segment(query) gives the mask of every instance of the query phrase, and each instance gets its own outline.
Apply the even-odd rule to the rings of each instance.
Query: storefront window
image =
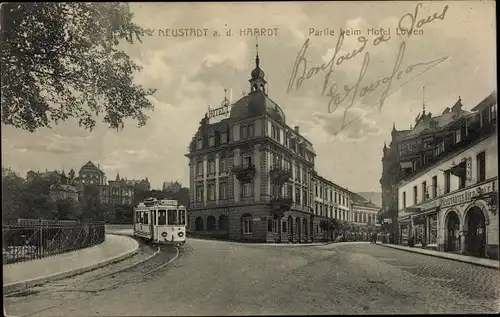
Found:
[[[430,224],[429,222],[430,229],[429,244],[436,244],[437,242],[437,215],[433,215],[431,216],[430,217]]]

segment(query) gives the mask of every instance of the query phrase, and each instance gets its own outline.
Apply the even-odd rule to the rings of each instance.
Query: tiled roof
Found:
[[[497,103],[497,91],[495,90],[483,100],[476,106],[473,109],[472,107],[472,111],[479,111],[486,106],[488,106],[492,104]]]
[[[50,186],[50,190],[63,190],[63,191],[76,193],[77,191],[74,186],[69,185],[55,184]]]
[[[93,162],[89,161],[86,164],[81,167],[80,172],[85,169],[92,169],[97,170],[102,174],[104,175],[105,173],[96,166]]]

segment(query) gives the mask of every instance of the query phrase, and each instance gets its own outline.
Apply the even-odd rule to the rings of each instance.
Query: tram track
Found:
[[[147,280],[153,273],[157,272],[166,267],[175,260],[182,254],[182,249],[172,246],[158,246],[154,253],[150,254],[144,259],[131,265],[112,270],[108,272],[99,272],[92,274],[84,274],[75,277],[48,283],[19,293],[7,294],[6,298],[15,303],[24,302],[28,305],[30,301],[48,303],[48,306],[41,307],[27,314],[16,316],[32,316],[69,303],[88,298],[102,292],[109,291],[133,283],[141,283]],[[148,249],[151,250],[152,246],[144,246]]]

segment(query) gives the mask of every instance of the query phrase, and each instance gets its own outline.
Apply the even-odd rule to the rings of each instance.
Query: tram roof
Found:
[[[159,200],[155,199],[148,199],[144,201],[139,203],[136,209],[147,209],[153,207],[168,207],[185,208],[185,206],[179,204],[177,200],[169,199],[163,199]]]

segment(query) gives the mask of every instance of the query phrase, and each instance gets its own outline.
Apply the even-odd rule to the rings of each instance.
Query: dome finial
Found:
[[[256,66],[258,69],[260,61],[259,57],[258,48],[258,39],[256,35],[256,61],[255,59],[256,63]]]

